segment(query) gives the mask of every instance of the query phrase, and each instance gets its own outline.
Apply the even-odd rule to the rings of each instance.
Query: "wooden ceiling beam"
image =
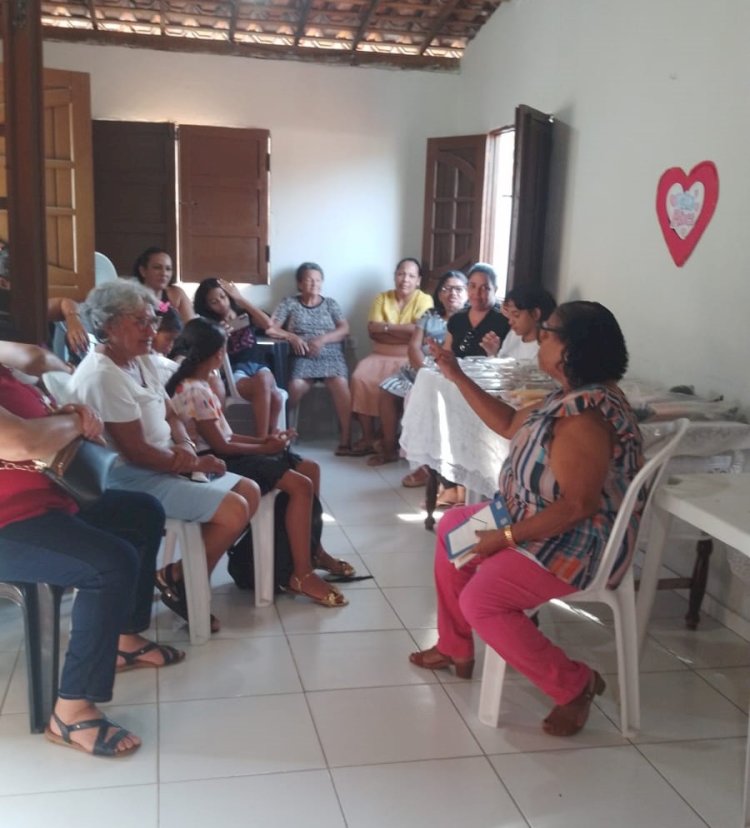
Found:
[[[312,4],[312,0],[303,0],[300,10],[300,16],[295,33],[293,45],[296,51],[300,40],[305,31],[307,20],[310,10]]]
[[[98,30],[98,31],[46,26],[41,29],[44,40],[53,41],[125,46],[181,53],[201,53],[265,59],[283,59],[291,56],[289,47],[246,43],[231,43],[226,40],[219,41],[152,35],[144,35]],[[348,50],[300,48],[292,52],[294,59],[322,64],[377,65],[408,69],[456,71],[461,67],[459,59],[377,52],[352,52]]]
[[[420,51],[420,55],[424,55],[424,53],[429,47],[432,41],[440,32],[446,22],[459,4],[460,0],[451,0],[440,16],[435,21],[432,27],[426,36]]]
[[[87,3],[90,19],[94,30],[98,30],[98,22],[96,14],[95,0],[87,0]]]
[[[351,51],[356,52],[358,46],[364,36],[373,14],[378,4],[379,0],[371,0],[365,12],[355,35],[354,36]]]

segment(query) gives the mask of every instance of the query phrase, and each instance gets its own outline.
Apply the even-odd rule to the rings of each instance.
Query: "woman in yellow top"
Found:
[[[373,303],[368,318],[368,333],[374,344],[372,353],[359,362],[351,378],[352,410],[359,420],[362,428],[362,438],[347,451],[337,450],[338,454],[361,456],[373,453],[374,417],[378,416],[379,386],[384,379],[398,370],[408,359],[408,344],[415,329],[417,320],[433,305],[432,296],[419,290],[422,276],[421,265],[416,258],[404,258],[397,264],[395,272],[395,289],[378,294]]]

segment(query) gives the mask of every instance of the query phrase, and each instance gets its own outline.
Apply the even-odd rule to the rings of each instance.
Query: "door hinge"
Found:
[[[266,170],[269,174],[270,173],[271,167],[271,160],[270,153],[267,153],[266,158]]]
[[[270,260],[270,245],[266,245],[265,250],[265,260],[267,264]]]

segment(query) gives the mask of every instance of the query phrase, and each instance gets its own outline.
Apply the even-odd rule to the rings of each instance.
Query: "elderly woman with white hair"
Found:
[[[111,472],[110,487],[153,494],[161,503],[168,517],[201,523],[209,573],[223,554],[241,535],[258,506],[260,494],[257,485],[248,479],[227,472],[224,462],[210,454],[199,456],[162,386],[150,354],[153,339],[160,323],[156,299],[148,289],[133,281],[118,280],[102,284],[90,292],[83,310],[100,344],[87,354],[72,378],[71,389],[76,400],[96,410],[104,422],[106,439],[121,457]],[[156,582],[164,604],[187,620],[187,602],[180,562],[156,572]],[[211,631],[218,631],[220,622],[212,616]],[[190,479],[196,472],[205,483]]]

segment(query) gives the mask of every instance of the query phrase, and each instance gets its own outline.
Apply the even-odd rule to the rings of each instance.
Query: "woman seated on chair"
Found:
[[[538,336],[538,324],[546,320],[555,308],[556,302],[550,293],[541,287],[533,285],[520,285],[507,293],[503,303],[503,313],[510,323],[510,331],[504,339],[497,355],[502,358],[513,358],[519,361],[536,361],[539,347]]]
[[[467,288],[469,308],[455,314],[450,318],[444,347],[460,357],[479,356],[496,356],[510,328],[508,320],[495,306],[496,301],[497,279],[494,269],[489,264],[477,263],[467,273],[468,284]]]
[[[158,247],[150,247],[141,254],[134,263],[133,272],[134,277],[152,293],[157,301],[157,314],[161,314],[171,307],[177,312],[183,322],[188,321],[194,314],[189,298],[183,289],[175,284],[176,278],[173,268],[172,259],[166,251]]]
[[[490,428],[510,440],[509,455],[500,473],[499,490],[513,521],[503,529],[476,532],[475,557],[458,570],[446,556],[446,535],[483,506],[479,504],[450,510],[440,521],[434,562],[438,605],[438,642],[433,648],[410,655],[411,663],[431,670],[454,666],[459,677],[470,678],[474,662],[472,629],[505,660],[552,698],[556,705],[543,722],[544,732],[565,737],[577,733],[585,724],[593,698],[605,689],[601,676],[585,664],[570,659],[538,630],[526,612],[549,600],[563,598],[587,586],[594,574],[622,499],[643,461],[641,438],[634,414],[617,383],[627,368],[628,357],[623,335],[611,312],[598,303],[577,301],[560,305],[539,328],[538,366],[561,384],[541,402],[517,411],[486,393],[462,372],[453,353],[434,347],[434,355],[443,374],[455,383],[470,406]],[[617,566],[626,560],[637,530],[638,516],[634,517]]]
[[[320,469],[316,463],[303,459],[289,450],[290,439],[295,432],[279,432],[261,439],[233,433],[222,412],[221,405],[209,382],[212,373],[223,363],[227,335],[219,325],[206,319],[196,318],[187,324],[178,341],[178,347],[185,359],[167,385],[167,392],[173,399],[173,404],[200,452],[212,452],[226,463],[228,470],[255,480],[263,495],[274,488],[288,493],[289,499],[285,519],[292,555],[293,570],[285,591],[307,596],[315,602],[328,607],[344,606],[347,602],[341,593],[314,573],[315,567],[345,578],[356,574],[350,564],[333,558],[320,545],[311,553],[311,527],[313,499],[319,497]]]
[[[185,654],[170,646],[154,644],[140,634],[150,626],[155,561],[164,529],[164,511],[156,499],[146,494],[109,489],[95,504],[81,508],[53,482],[29,463],[32,458],[49,458],[79,436],[99,441],[104,426],[94,411],[85,405],[66,405],[59,408],[33,386],[19,382],[8,369],[13,368],[35,376],[50,370],[65,370],[66,366],[50,353],[34,346],[0,341],[0,475],[0,581],[49,584],[78,590],[73,606],[71,632],[54,711],[45,733],[50,740],[96,755],[125,756],[140,747],[140,738],[106,719],[96,705],[111,700],[115,671],[144,667],[159,668],[180,662]]]
[[[397,431],[404,400],[412,387],[418,370],[424,366],[424,357],[430,353],[426,341],[435,341],[441,346],[446,337],[448,320],[465,307],[467,278],[459,271],[452,270],[443,274],[438,281],[433,294],[434,307],[428,310],[417,322],[408,346],[409,362],[381,382],[379,394],[379,411],[383,436],[380,451],[368,458],[367,465],[378,466],[398,460]]]
[[[289,406],[293,411],[317,379],[323,380],[331,394],[339,423],[339,446],[336,453],[348,453],[350,438],[351,399],[348,382],[348,369],[344,356],[343,343],[349,333],[349,325],[335,299],[322,296],[323,272],[319,264],[304,261],[297,269],[296,278],[299,294],[283,300],[273,313],[270,326],[265,330],[268,336],[288,341],[293,353],[291,361],[291,378],[289,384]]]
[[[422,277],[421,265],[416,258],[404,258],[397,264],[394,276],[395,289],[378,294],[371,307],[368,319],[368,333],[374,344],[373,352],[358,363],[351,377],[352,411],[357,415],[362,431],[362,438],[347,453],[353,456],[362,456],[374,453],[374,420],[379,414],[379,387],[381,382],[400,368],[408,357],[408,344],[416,328],[416,322],[432,305],[432,298],[419,289]]]
[[[151,493],[162,503],[168,518],[200,522],[209,574],[224,553],[245,530],[259,503],[259,488],[249,480],[227,472],[224,462],[210,455],[198,456],[193,443],[171,405],[151,359],[150,350],[161,319],[156,313],[157,302],[150,291],[132,280],[104,282],[90,292],[84,307],[90,326],[101,343],[87,355],[72,377],[70,389],[77,401],[91,406],[104,421],[107,440],[119,453],[122,460],[112,470],[110,481],[114,488]],[[187,621],[188,609],[180,562],[157,572],[156,581],[163,603]],[[219,631],[219,621],[212,617],[212,631]],[[197,475],[204,483],[189,478]]]
[[[199,284],[194,297],[194,309],[197,314],[221,324],[228,333],[227,352],[239,394],[253,406],[256,436],[264,437],[276,431],[283,402],[274,377],[268,367],[254,361],[255,327],[265,331],[271,323],[266,313],[256,307],[244,298],[234,283],[215,278],[206,278]]]

